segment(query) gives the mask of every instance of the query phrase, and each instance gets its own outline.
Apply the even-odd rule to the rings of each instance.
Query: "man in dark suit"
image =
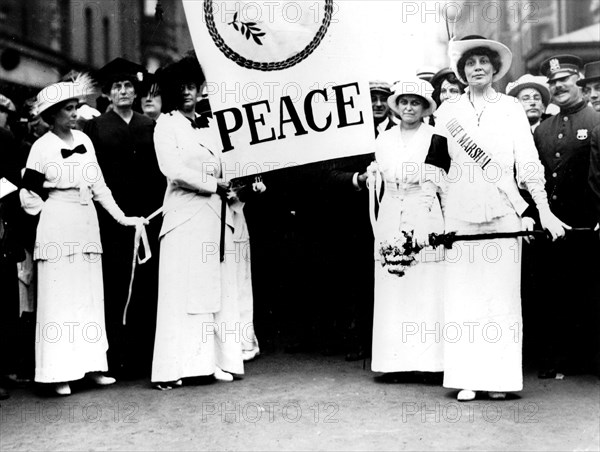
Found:
[[[106,182],[119,206],[131,215],[147,217],[161,206],[166,188],[166,181],[159,168],[153,142],[154,120],[132,110],[139,84],[145,75],[144,67],[118,57],[106,65],[98,73],[103,92],[112,101],[109,111],[87,122],[83,131],[91,137]],[[105,292],[106,325],[109,344],[108,357],[110,372],[123,377],[149,376],[152,357],[156,316],[158,269],[158,233],[160,229],[160,218],[153,220],[147,228],[153,258],[145,264],[137,267],[126,327],[122,325],[123,312],[127,298],[132,264],[134,231],[117,224],[102,209],[98,209],[103,250],[103,269]]]

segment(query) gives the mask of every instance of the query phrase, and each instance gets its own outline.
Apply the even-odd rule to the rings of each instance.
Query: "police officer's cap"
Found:
[[[553,56],[543,61],[540,66],[540,73],[546,76],[549,81],[569,76],[575,74],[579,74],[583,66],[582,60],[578,57],[574,55],[564,54]]]

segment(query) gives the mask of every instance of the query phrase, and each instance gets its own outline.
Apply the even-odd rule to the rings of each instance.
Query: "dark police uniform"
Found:
[[[538,262],[540,295],[539,320],[542,333],[542,371],[556,370],[565,372],[597,371],[592,366],[592,355],[597,353],[598,325],[594,317],[598,298],[596,283],[598,276],[598,257],[599,248],[597,239],[591,234],[568,234],[566,238],[546,245]],[[600,123],[600,113],[596,112],[583,100],[541,123],[534,133],[535,142],[545,169],[547,193],[551,210],[557,217],[570,226],[593,228],[596,222],[588,179],[592,130]],[[552,377],[555,372],[547,372],[547,377]]]
[[[600,221],[600,125],[597,125],[592,132],[591,145],[591,153],[589,177],[589,183],[592,191],[595,208],[596,218],[599,223]]]

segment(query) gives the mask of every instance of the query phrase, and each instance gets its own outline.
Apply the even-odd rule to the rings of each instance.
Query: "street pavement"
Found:
[[[342,356],[273,353],[262,355],[246,365],[246,374],[232,383],[202,382],[168,391],[153,390],[147,380],[126,381],[100,388],[81,382],[72,385],[73,396],[54,398],[32,387],[12,389],[10,399],[0,402],[0,450],[297,450],[488,450],[591,451],[600,449],[600,380],[592,375],[567,376],[562,380],[539,380],[533,370],[525,373],[524,390],[503,401],[494,401],[482,396],[472,402],[456,402],[456,391],[412,378],[402,378],[400,382],[386,382],[369,370],[369,362],[345,362]]]

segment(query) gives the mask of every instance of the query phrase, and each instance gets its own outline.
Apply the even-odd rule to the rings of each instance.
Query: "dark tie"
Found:
[[[87,152],[86,147],[82,144],[81,144],[72,149],[61,149],[61,151],[62,157],[66,159],[75,153],[83,154]]]

